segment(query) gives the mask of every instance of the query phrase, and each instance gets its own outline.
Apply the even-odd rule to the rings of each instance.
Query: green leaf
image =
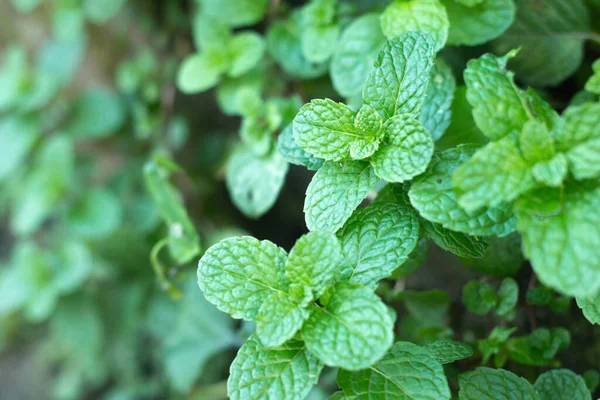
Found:
[[[97,24],[103,24],[107,22],[115,16],[126,2],[126,0],[108,0],[101,2],[93,0],[84,0],[83,5],[83,9],[86,16],[89,20]]]
[[[304,207],[306,223],[309,230],[317,230],[334,232],[344,225],[346,221],[374,187],[377,181],[373,168],[367,162],[359,161],[346,161],[342,163],[330,162],[324,163],[312,180],[307,189]]]
[[[432,354],[439,363],[446,364],[467,358],[473,355],[473,350],[471,346],[465,343],[449,340],[441,340],[426,344],[424,348]]]
[[[409,114],[400,114],[387,120],[384,127],[386,144],[382,145],[372,158],[371,162],[377,176],[389,182],[401,182],[409,180],[425,171],[431,159],[433,152],[433,140],[423,125]]]
[[[227,70],[227,74],[231,77],[238,77],[255,67],[264,56],[266,45],[262,37],[258,34],[254,32],[243,32],[234,36],[228,43],[229,56],[231,57],[231,64]]]
[[[230,368],[230,375],[228,381],[228,395],[233,400],[258,399],[280,399],[301,400],[305,399],[308,393],[317,382],[323,366],[319,360],[305,349],[305,344],[298,340],[292,340],[276,348],[267,348],[262,346],[256,337],[251,336],[240,349]]]
[[[536,120],[529,120],[524,125],[520,135],[519,136],[519,145],[524,158],[529,162],[534,163],[541,161],[546,161],[554,157],[555,151],[553,140],[547,127],[543,122]]]
[[[535,0],[520,0],[514,22],[505,34],[492,43],[496,53],[504,53],[514,48],[520,47],[521,51],[513,60],[511,66],[524,82],[533,86],[554,86],[562,82],[576,71],[583,59],[584,41],[590,31],[589,16],[584,0],[573,0],[567,3],[561,0],[546,0],[542,2]]]
[[[345,283],[339,283],[335,286],[328,289],[320,299],[323,308],[315,306],[312,311],[311,315],[302,328],[302,335],[310,352],[315,355],[328,366],[336,366],[350,370],[357,370],[369,367],[383,356],[393,343],[393,320],[389,311],[382,301],[370,290],[360,285]]]
[[[357,18],[349,24],[343,32],[333,54],[330,66],[330,75],[334,87],[339,94],[345,97],[349,97],[360,94],[381,48],[385,45],[386,39],[381,31],[378,14],[367,14]]]
[[[0,120],[0,142],[2,145],[0,148],[0,180],[7,178],[20,166],[23,164],[25,158],[32,147],[35,141],[38,137],[38,131],[35,125],[32,121],[21,118],[4,118]]]
[[[284,159],[288,162],[292,164],[303,166],[310,170],[318,170],[323,165],[324,160],[316,157],[302,149],[296,142],[293,133],[293,124],[288,124],[283,130],[278,137],[277,149]]]
[[[392,272],[405,262],[417,243],[419,235],[419,221],[415,212],[410,206],[390,203],[376,203],[355,211],[342,228],[337,233],[343,247],[342,280],[374,287],[378,281],[391,275]]]
[[[463,287],[462,294],[462,298],[463,302],[469,311],[475,314],[482,315],[486,314],[496,307],[499,300],[492,285],[486,282],[476,281],[470,281]]]
[[[516,212],[518,219],[518,229],[523,238],[523,253],[529,258],[540,281],[562,293],[572,296],[586,297],[595,294],[600,288],[600,278],[599,273],[600,255],[596,250],[600,245],[600,211],[596,205],[600,199],[600,188],[593,182],[567,184],[563,191],[550,190],[532,194],[529,198],[520,199],[516,204]],[[556,205],[558,209],[547,209]]]
[[[253,320],[257,317],[260,307],[267,298],[274,293],[286,291],[289,285],[285,273],[285,262],[287,255],[285,251],[267,240],[261,241],[251,237],[238,237],[223,240],[208,249],[200,260],[198,266],[198,283],[207,300],[214,304],[221,310],[228,313],[233,317],[248,320]]]
[[[512,51],[501,57],[497,57],[489,53],[467,63],[467,68],[464,72],[464,78],[467,89],[467,99],[473,108],[473,116],[477,125],[486,136],[493,140],[497,140],[515,132],[520,132],[523,125],[528,119],[528,115],[523,103],[523,94],[516,86],[513,79],[514,74],[506,69],[506,62],[516,54]]]
[[[22,46],[16,45],[12,45],[2,52],[3,60],[2,67],[0,70],[0,111],[5,111],[15,106],[18,102],[20,97],[23,93],[28,77],[28,61],[26,49]]]
[[[596,370],[591,369],[584,372],[583,377],[587,387],[590,392],[594,393],[600,384],[600,373]]]
[[[548,161],[537,162],[532,168],[532,172],[534,179],[539,183],[551,187],[559,187],[563,182],[566,177],[568,170],[568,161],[564,153],[558,153],[555,157]]]
[[[342,258],[342,246],[339,240],[333,233],[321,232],[311,232],[300,237],[291,250],[285,264],[286,274],[290,282],[300,284],[312,290],[317,299],[325,288],[333,283],[334,279],[339,278],[340,265]]]
[[[208,16],[198,11],[193,17],[192,22],[192,32],[195,46],[197,50],[207,50],[213,48],[222,48],[227,46],[232,39],[232,30],[223,22]]]
[[[262,20],[267,10],[269,4],[268,0],[199,0],[202,12],[207,17],[221,22],[233,28],[252,25],[256,24]]]
[[[580,297],[576,298],[578,307],[582,310],[583,314],[587,320],[591,323],[600,325],[600,291],[597,293],[589,297]]]
[[[537,379],[534,386],[543,400],[591,400],[592,398],[584,380],[582,377],[567,369],[556,369],[541,374]]]
[[[514,140],[509,137],[498,141],[489,143],[475,153],[473,157],[458,167],[453,174],[452,180],[457,190],[459,205],[469,211],[477,210],[482,207],[496,207],[503,203],[513,201],[522,194],[534,188],[536,184],[532,173],[530,164],[522,158],[520,150]]]
[[[120,100],[114,93],[102,88],[89,89],[76,98],[71,117],[67,124],[66,130],[74,137],[79,138],[92,138],[105,137],[115,133],[122,125],[125,119],[123,107]]]
[[[290,297],[287,293],[281,292],[273,292],[262,304],[256,318],[256,336],[265,347],[277,347],[282,345],[293,337],[302,326],[304,322],[309,316],[309,311],[305,308],[312,298],[312,294],[308,288],[299,287],[299,291],[304,291],[304,297],[296,301]]]
[[[13,6],[19,13],[23,13],[24,14],[33,12],[37,7],[41,4],[42,0],[11,0],[11,2]]]
[[[480,4],[486,0],[454,0],[458,3],[468,7],[472,7],[477,5]]]
[[[482,258],[462,259],[463,263],[470,268],[474,269],[484,274],[496,277],[502,277],[515,276],[517,272],[521,267],[523,263],[523,256],[521,250],[521,239],[518,233],[513,234],[500,238],[493,236],[490,239],[490,244]]]
[[[588,79],[585,84],[585,90],[592,93],[596,94],[600,94],[600,59],[597,59],[592,65],[593,70],[593,74]]]
[[[478,350],[482,353],[483,359],[484,364],[488,362],[489,358],[493,355],[497,355],[504,348],[506,343],[509,338],[517,329],[516,327],[508,328],[506,327],[496,326],[489,335],[487,339],[480,340],[478,344]]]
[[[120,199],[107,189],[98,188],[85,192],[83,197],[69,208],[66,217],[66,225],[68,230],[78,237],[89,239],[101,239],[106,238],[118,229],[122,222],[123,212],[119,201]]]
[[[363,89],[362,96],[364,103],[379,111],[385,119],[400,114],[411,114],[417,119],[420,115],[434,59],[434,46],[432,37],[424,32],[412,32],[402,33],[399,37],[387,41],[377,58]]]
[[[474,371],[463,373],[459,375],[459,400],[542,400],[534,388],[527,380],[516,375],[508,371],[500,369],[493,369],[485,367],[478,367]]]
[[[450,26],[448,34],[448,44],[453,45],[464,45],[473,46],[485,43],[499,36],[509,28],[513,22],[515,14],[515,6],[513,0],[476,0],[478,4],[474,5],[465,4],[466,0],[440,0],[446,9]]]
[[[487,236],[491,235],[504,236],[514,231],[516,227],[516,218],[512,215],[512,204],[504,203],[494,208],[481,208],[471,211],[465,211],[457,202],[451,177],[455,170],[475,152],[475,147],[464,145],[435,155],[426,173],[418,177],[413,181],[409,193],[411,203],[419,212],[422,217],[434,223],[441,224],[444,228],[465,233],[476,236]]]
[[[406,32],[415,31],[421,31],[430,34],[434,41],[434,51],[436,52],[443,48],[447,40],[449,24],[445,8],[438,0],[419,0],[407,2],[400,0],[396,0],[389,4],[381,15],[381,27],[383,32],[388,39],[392,39]]]
[[[301,37],[302,49],[302,53],[307,60],[314,63],[320,63],[328,60],[335,50],[340,32],[340,27],[336,24],[332,25],[320,26],[308,26],[303,32]]]
[[[231,65],[229,60],[226,60],[220,49],[216,51],[211,49],[200,53],[193,54],[187,57],[182,63],[177,74],[177,88],[186,94],[191,94],[205,91],[215,86],[220,80],[222,75]]]
[[[420,120],[431,136],[434,141],[438,140],[444,133],[450,124],[451,120],[452,112],[451,108],[456,87],[455,79],[450,68],[443,59],[438,58],[435,63],[431,71],[431,76],[426,93]]]
[[[379,143],[385,133],[383,129],[383,119],[379,113],[368,105],[363,105],[358,112],[354,120],[354,124],[357,130],[366,138],[364,139],[353,142],[350,148],[350,156],[354,159],[362,159],[371,156],[379,147]]]
[[[568,108],[563,115],[564,123],[555,136],[557,151],[564,152],[567,156],[570,171],[576,179],[583,179],[594,178],[600,176],[600,103],[587,103],[582,105]]]
[[[337,381],[347,398],[384,398],[397,399],[431,399],[442,400],[451,398],[449,387],[441,364],[425,349],[410,342],[397,342],[382,359],[367,369],[353,372],[344,370],[339,371]]]
[[[497,293],[498,297],[498,301],[497,305],[495,309],[496,314],[503,316],[507,315],[509,313],[514,309],[518,302],[519,289],[517,284],[515,280],[511,278],[505,278],[501,283]]]
[[[240,211],[249,218],[258,218],[267,212],[274,204],[284,183],[289,166],[280,154],[274,148],[270,154],[261,157],[255,154],[252,150],[245,146],[239,146],[233,153],[228,162],[226,176],[226,183],[233,202]]]
[[[449,230],[440,225],[422,219],[421,223],[428,237],[432,239],[437,245],[443,249],[461,257],[470,258],[482,258],[486,250],[489,245],[489,237],[482,237],[472,236],[462,233]]]

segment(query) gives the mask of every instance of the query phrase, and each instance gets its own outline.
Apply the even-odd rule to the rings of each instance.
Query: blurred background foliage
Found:
[[[356,84],[343,75],[347,67],[336,52],[351,51],[336,41],[373,24],[368,13],[382,12],[390,0],[341,0],[335,15],[319,2],[251,0],[7,0],[0,2],[0,211],[0,399],[224,399],[229,365],[252,325],[232,320],[206,301],[195,283],[196,262],[204,250],[224,237],[248,233],[288,249],[306,229],[302,210],[306,187],[313,173],[281,159],[276,139],[303,103],[316,96],[356,102]],[[564,365],[585,376],[591,388],[597,386],[600,355],[599,327],[587,324],[573,302],[538,284],[521,256],[518,236],[494,239],[482,259],[462,259],[422,240],[407,269],[378,290],[398,313],[397,334],[404,339],[420,343],[457,336],[478,348],[477,356],[457,365],[466,369],[482,363],[505,366],[525,377],[534,377],[547,365]],[[524,83],[533,84],[560,111],[574,98],[587,98],[592,94],[579,91],[591,73],[591,64],[600,54],[598,39],[600,16],[598,0],[589,0],[585,7],[588,37],[581,38],[581,52],[567,55],[569,66],[557,65],[564,75],[538,73],[554,44],[523,52],[527,57],[513,66]],[[467,60],[490,50],[502,52],[511,47],[520,25],[513,25],[514,32],[489,44],[469,43],[455,31],[454,43],[471,46],[448,46],[440,54],[453,71],[458,85],[451,108],[454,118],[435,148],[448,148],[467,139],[482,143],[464,97],[461,75]],[[329,371],[309,398],[324,399],[335,387],[335,371]],[[376,54],[385,39],[378,27],[360,52]],[[449,365],[449,378],[460,370]]]

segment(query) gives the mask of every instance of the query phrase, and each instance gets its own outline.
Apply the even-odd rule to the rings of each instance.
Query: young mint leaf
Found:
[[[543,400],[531,384],[525,379],[503,369],[493,369],[485,367],[478,367],[474,371],[463,373],[459,375],[459,400]]]
[[[505,346],[508,338],[518,329],[514,327],[510,328],[498,326],[496,326],[489,335],[487,339],[480,340],[478,344],[478,349],[482,354],[483,358],[482,363],[486,364],[492,355],[498,355]]]
[[[331,162],[325,162],[313,178],[307,189],[304,210],[307,227],[312,231],[317,230],[335,232],[341,227],[365,198],[378,181],[373,169],[367,162],[359,161],[346,161],[341,163]]]
[[[580,106],[572,107],[568,107],[563,116],[564,123],[555,136],[557,150],[565,153],[569,163],[569,170],[576,179],[586,179],[600,177],[600,103],[587,103]]]
[[[227,47],[233,37],[231,29],[223,22],[210,17],[203,13],[199,12],[192,18],[192,31],[194,43],[196,50],[201,51],[216,48],[223,48]]]
[[[39,134],[33,121],[23,118],[9,118],[0,118],[0,143],[2,143],[0,150],[0,181],[9,177],[11,173],[23,163],[26,156],[38,137]]]
[[[307,60],[314,63],[324,62],[328,60],[335,50],[340,32],[339,24],[332,24],[334,25],[314,26],[308,26],[303,32],[301,37],[302,53]]]
[[[285,181],[285,177],[289,166],[280,154],[274,148],[269,155],[259,156],[246,146],[239,146],[228,161],[226,176],[226,183],[233,202],[240,211],[250,218],[258,218],[268,211],[274,204]]]
[[[591,323],[600,325],[600,292],[596,293],[596,294],[589,297],[578,297],[576,300],[578,307],[582,310],[583,314],[587,320]]]
[[[177,76],[177,88],[186,94],[191,94],[205,91],[217,85],[222,75],[228,68],[230,60],[226,60],[222,50],[209,49],[202,52],[190,55],[184,60],[179,69]]]
[[[304,322],[309,316],[309,312],[306,307],[312,298],[312,294],[309,289],[305,290],[299,286],[298,291],[305,291],[304,297],[300,299],[293,299],[289,294],[282,292],[275,292],[268,296],[262,304],[256,317],[256,337],[259,339],[263,346],[272,348],[280,346],[292,338],[302,326]]]
[[[532,172],[534,179],[539,183],[551,187],[559,187],[563,182],[566,177],[568,170],[568,161],[564,153],[559,153],[550,160],[538,162],[532,168]]]
[[[546,125],[542,122],[538,120],[530,120],[525,123],[519,136],[519,145],[524,158],[531,163],[535,163],[539,161],[548,161],[554,156],[555,150],[552,137]]]
[[[316,299],[319,297],[325,288],[333,283],[334,279],[339,277],[340,265],[342,261],[342,246],[336,236],[332,233],[315,231],[304,235],[298,239],[290,252],[285,264],[286,274],[290,282],[299,284],[309,288],[314,294]]]
[[[292,164],[304,166],[310,170],[318,170],[323,165],[324,160],[316,157],[302,149],[296,142],[293,133],[293,124],[288,124],[283,130],[278,137],[277,149],[286,161]]]
[[[360,285],[345,283],[340,283],[328,289],[320,299],[323,308],[315,306],[312,311],[311,315],[302,328],[302,335],[310,352],[316,356],[327,365],[339,367],[350,370],[356,370],[367,368],[382,357],[391,346],[393,339],[393,318],[384,303],[370,290]]]
[[[234,36],[228,43],[227,48],[231,62],[227,70],[227,74],[231,77],[238,77],[255,67],[262,58],[265,52],[266,45],[262,37],[258,34],[254,32],[243,32]]]
[[[477,236],[487,236],[492,235],[505,236],[516,229],[516,219],[512,212],[512,204],[504,203],[494,208],[482,208],[472,211],[467,211],[458,205],[451,179],[452,175],[457,168],[471,157],[476,148],[467,144],[456,148],[444,151],[435,155],[426,173],[418,177],[413,181],[409,193],[411,203],[419,212],[422,217],[432,222],[440,224],[445,228]]]
[[[230,368],[230,375],[227,382],[228,396],[233,400],[258,399],[266,398],[279,399],[301,400],[305,399],[308,393],[317,382],[323,365],[315,356],[306,351],[305,344],[298,340],[292,340],[276,348],[269,348],[263,347],[255,336],[251,336],[240,349]]]
[[[473,108],[473,116],[477,125],[486,136],[493,140],[498,140],[514,132],[520,132],[523,125],[529,118],[523,104],[523,93],[516,86],[513,79],[514,74],[506,69],[507,61],[514,56],[515,51],[511,51],[501,58],[488,53],[475,60],[470,60],[464,73],[464,78],[467,89],[467,99]]]
[[[521,152],[514,140],[509,137],[498,141],[489,143],[475,153],[473,157],[458,167],[453,174],[452,180],[457,190],[459,205],[469,211],[473,211],[483,207],[496,207],[503,203],[513,201],[520,195],[534,188],[536,184],[532,173],[530,164],[521,156]]]
[[[77,98],[70,118],[65,129],[74,137],[87,139],[92,138],[104,137],[115,133],[122,125],[125,118],[121,102],[117,95],[103,88],[98,88],[89,90],[84,92]]]
[[[198,284],[207,299],[221,310],[228,313],[233,317],[248,320],[256,319],[260,307],[271,294],[287,290],[289,283],[285,275],[285,262],[287,255],[285,251],[269,241],[260,241],[251,237],[237,237],[223,240],[209,248],[200,260],[198,266]]]
[[[587,387],[590,392],[594,393],[600,384],[600,374],[597,370],[591,369],[586,371],[585,371],[583,375],[583,379],[584,379]]]
[[[364,133],[364,135],[368,137],[373,141],[382,139],[384,135],[383,124],[384,122],[380,114],[373,108],[367,105],[363,105],[358,112],[354,120],[354,124],[357,130]]]
[[[425,171],[433,153],[433,143],[428,132],[420,122],[408,114],[399,114],[387,120],[384,127],[386,144],[382,145],[372,158],[371,162],[377,176],[390,182],[401,182],[409,180]]]
[[[527,103],[534,117],[540,120],[546,124],[547,128],[551,131],[556,128],[560,122],[560,117],[557,112],[551,107],[549,103],[540,96],[535,90],[530,87],[527,90]]]
[[[585,381],[582,377],[567,369],[557,369],[545,372],[538,376],[534,386],[543,400],[561,400],[565,399],[574,400],[592,400],[591,394],[586,385]]]
[[[449,400],[451,396],[447,381],[442,366],[431,353],[424,348],[408,342],[397,342],[382,359],[367,369],[352,372],[341,369],[338,374],[337,381],[347,398],[358,399],[367,398],[371,399],[384,397],[391,399],[424,399]]]
[[[482,258],[463,259],[462,262],[467,266],[484,274],[499,277],[503,277],[514,276],[523,264],[523,256],[521,252],[521,239],[517,232],[502,238],[491,236],[490,243]]]
[[[413,31],[420,31],[425,32],[431,35],[434,41],[434,51],[437,52],[445,45],[448,34],[449,23],[445,8],[438,0],[421,0],[408,2],[400,0],[395,0],[387,6],[381,15],[381,27],[383,32],[389,40],[397,37],[403,33]]]
[[[446,364],[467,358],[473,355],[473,350],[471,346],[465,343],[449,340],[441,340],[432,342],[425,345],[424,348],[432,354],[439,363]]]
[[[453,45],[464,45],[473,46],[482,44],[501,35],[513,23],[515,12],[515,6],[513,0],[448,0],[440,0],[446,9],[450,26],[448,34],[448,44]],[[470,5],[465,3],[470,1]]]
[[[402,33],[399,37],[387,41],[377,58],[363,89],[362,96],[364,103],[379,111],[385,119],[400,114],[410,114],[417,119],[420,115],[434,58],[434,45],[432,37],[426,33],[417,31]]]
[[[268,0],[201,0],[201,11],[209,18],[224,23],[233,28],[245,26],[253,25],[261,21],[268,8]]]
[[[495,309],[495,313],[501,316],[505,316],[513,310],[517,304],[518,300],[519,290],[518,286],[515,280],[511,278],[505,278],[501,283],[497,293],[498,298],[498,302]]]
[[[417,243],[419,235],[419,221],[417,215],[410,206],[390,203],[377,203],[355,211],[345,224],[337,233],[343,247],[342,280],[374,287],[378,281],[388,276],[397,268],[405,262]]]
[[[523,238],[523,253],[529,258],[536,273],[541,282],[564,294],[583,297],[593,295],[600,287],[600,278],[598,274],[600,263],[600,254],[594,250],[600,246],[600,211],[595,205],[600,199],[600,187],[594,182],[569,183],[561,190],[548,190],[541,192],[536,192],[517,201],[515,210],[518,218],[518,229]]]
[[[470,281],[463,287],[462,296],[463,302],[469,311],[475,314],[481,315],[485,315],[498,305],[498,298],[492,285],[486,282],[476,281]]]
[[[434,141],[438,140],[444,133],[450,124],[452,113],[451,108],[456,87],[456,83],[451,69],[442,58],[438,58],[435,62],[434,66],[431,71],[431,76],[426,93],[420,120],[431,136]]]
[[[334,52],[330,65],[330,75],[334,87],[339,94],[345,97],[349,97],[360,94],[380,50],[387,40],[381,31],[378,14],[368,14],[357,18],[348,25],[342,34]]]
[[[123,210],[121,206],[120,199],[108,189],[100,188],[96,188],[84,193],[82,198],[77,202],[71,206],[66,215],[65,220],[66,229],[78,237],[86,239],[94,239],[99,240],[107,238],[118,229],[123,221]]]
[[[590,30],[589,14],[584,0],[572,0],[568,4],[561,0],[546,0],[540,3],[535,0],[526,0],[519,2],[514,22],[504,35],[500,37],[492,43],[496,53],[504,53],[515,48],[521,47],[521,51],[512,62],[512,67],[522,80],[533,86],[556,86],[575,72],[583,59],[583,48],[586,35]]]
[[[596,94],[600,94],[600,59],[597,59],[592,65],[593,71],[593,75],[586,81],[585,86],[585,90],[592,93]]]
[[[432,223],[426,220],[421,220],[421,223],[428,237],[434,241],[437,245],[443,249],[461,257],[470,258],[482,258],[489,245],[489,238],[484,236],[472,236],[462,233],[449,230],[438,224]]]
[[[91,21],[97,24],[104,24],[115,16],[126,2],[126,0],[110,0],[99,3],[93,0],[83,0],[83,10],[87,18]]]

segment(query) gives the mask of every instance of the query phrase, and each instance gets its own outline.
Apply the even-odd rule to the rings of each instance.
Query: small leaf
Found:
[[[437,245],[443,249],[461,257],[470,258],[482,258],[489,245],[489,237],[483,237],[471,236],[464,233],[457,232],[446,229],[441,225],[422,220],[421,223],[428,237],[432,239]]]
[[[228,50],[232,61],[226,73],[231,77],[238,77],[255,67],[264,56],[266,45],[262,37],[258,34],[254,32],[243,32],[234,36],[228,43]]]
[[[496,314],[501,316],[505,316],[513,310],[517,304],[518,300],[519,290],[518,286],[515,280],[511,278],[505,278],[501,283],[497,293],[498,297],[498,302],[495,309]]]
[[[340,32],[340,27],[336,24],[332,25],[318,26],[310,26],[306,28],[302,34],[301,40],[302,46],[302,51],[305,58],[311,62],[318,63],[323,62],[328,60],[335,50]]]
[[[534,386],[543,400],[560,400],[564,399],[575,400],[593,400],[583,378],[571,371],[566,369],[555,369],[541,374],[537,379]]]
[[[438,341],[432,342],[423,347],[430,352],[440,364],[446,364],[472,356],[474,350],[468,344],[449,340],[442,340]]]
[[[186,94],[191,94],[205,91],[215,86],[220,80],[223,73],[228,69],[229,61],[220,49],[218,50],[211,49],[206,51],[188,56],[183,62],[180,67],[177,76],[177,88]]]
[[[292,338],[301,327],[309,315],[309,311],[305,308],[312,297],[310,290],[307,290],[304,298],[299,302],[294,301],[287,293],[281,292],[275,292],[268,296],[262,304],[256,317],[256,336],[264,346],[272,348],[280,346]],[[305,288],[299,288],[300,291]]]
[[[578,307],[582,310],[583,314],[587,320],[591,323],[600,325],[600,291],[598,293],[589,297],[580,297],[576,298]]]
[[[492,285],[486,282],[476,281],[470,281],[464,287],[462,293],[462,298],[463,302],[469,311],[475,314],[481,315],[485,315],[497,306],[498,298]]]
[[[439,58],[435,62],[435,64],[431,71],[431,75],[427,89],[420,120],[431,136],[434,141],[438,140],[444,133],[450,124],[451,120],[452,112],[451,108],[456,87],[456,83],[450,67],[445,63],[443,59]]]
[[[67,124],[66,130],[75,137],[80,138],[93,138],[104,137],[115,133],[120,128],[124,121],[124,116],[123,107],[118,97],[113,93],[101,88],[89,90],[80,95],[76,100],[70,119]]]
[[[292,124],[288,124],[283,130],[278,137],[277,149],[286,161],[292,164],[304,166],[310,170],[318,170],[323,165],[324,160],[316,157],[302,149],[296,142],[293,133]]]
[[[508,371],[500,369],[493,369],[485,367],[478,367],[474,371],[463,373],[459,375],[459,400],[542,400],[538,393],[528,381]]]

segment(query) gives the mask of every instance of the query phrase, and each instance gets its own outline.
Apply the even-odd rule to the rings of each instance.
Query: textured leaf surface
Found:
[[[385,43],[386,39],[381,30],[378,14],[367,14],[356,19],[348,25],[342,34],[330,64],[330,74],[334,87],[339,94],[345,97],[349,97],[360,94],[381,48]]]
[[[297,340],[290,341],[281,346],[271,349],[262,346],[256,337],[251,336],[240,349],[230,368],[230,374],[227,385],[229,397],[233,400],[257,399],[280,399],[303,400],[317,382],[323,366],[316,357],[306,351],[304,343]]]
[[[513,79],[514,74],[506,69],[506,63],[513,53],[509,53],[503,57],[497,57],[488,53],[477,59],[469,61],[464,72],[464,78],[467,89],[467,99],[473,108],[473,116],[477,125],[486,136],[493,140],[497,140],[514,132],[520,132],[523,124],[529,119],[523,105],[520,91],[515,85]]]
[[[600,200],[600,188],[593,181],[582,183],[573,183],[566,186],[562,194],[557,190],[542,192],[538,197],[537,192],[526,198],[520,199],[515,206],[518,219],[518,229],[522,234],[524,255],[530,259],[533,267],[541,282],[567,295],[586,297],[595,294],[600,287],[600,254],[596,249],[600,248],[600,209],[596,206]]]
[[[456,83],[450,67],[440,58],[438,58],[432,70],[424,101],[420,120],[431,136],[434,141],[441,137],[450,124],[451,120],[452,112],[451,108],[456,87]]]
[[[600,291],[590,297],[577,297],[577,304],[582,311],[587,320],[591,323],[600,325]]]
[[[199,262],[198,269],[198,283],[206,298],[221,310],[228,313],[234,317],[254,321],[263,302],[273,293],[287,290],[289,284],[285,275],[285,262],[287,255],[285,251],[269,241],[260,241],[251,237],[238,237],[223,240],[209,248]]]
[[[563,182],[567,175],[568,169],[568,163],[567,158],[564,153],[560,153],[548,161],[537,162],[532,168],[532,173],[534,178],[537,182],[550,187],[559,187]]]
[[[316,157],[305,151],[297,144],[293,135],[293,124],[288,124],[278,137],[277,149],[286,161],[292,164],[304,166],[308,169],[313,170],[318,170],[323,164],[324,160]]]
[[[477,236],[487,236],[491,235],[504,236],[510,233],[516,229],[516,220],[512,212],[512,205],[506,203],[494,208],[480,208],[473,211],[467,211],[458,205],[452,183],[452,174],[460,164],[466,161],[475,152],[475,147],[469,146],[461,146],[455,149],[451,149],[435,155],[426,173],[418,177],[413,181],[409,194],[411,203],[419,212],[422,217],[432,222],[440,224],[445,228]]]
[[[342,163],[326,162],[315,175],[307,189],[304,209],[307,227],[311,230],[319,230],[331,232],[337,231],[346,221],[375,185],[377,181],[373,168],[366,162],[358,161],[347,161]]]
[[[419,221],[417,215],[410,206],[397,204],[383,203],[377,203],[364,208],[356,210],[337,234],[343,247],[342,279],[367,286],[373,286],[380,280],[391,275],[394,270],[407,260],[409,255],[417,244],[419,233]]]
[[[584,0],[571,0],[567,2],[560,0],[545,0],[541,2],[534,0],[520,0],[518,6],[514,22],[506,33],[492,43],[496,53],[503,53],[515,48],[521,47],[521,51],[512,62],[511,66],[522,80],[530,85],[537,86],[557,85],[576,71],[582,61],[584,40],[590,28],[588,12]]]
[[[584,380],[582,377],[567,369],[555,369],[541,374],[537,379],[534,386],[540,395],[542,400],[591,400],[592,398]]]
[[[297,240],[294,246],[291,250],[285,265],[287,276],[291,282],[300,284],[311,289],[317,299],[325,288],[332,283],[333,279],[339,276],[340,266],[342,259],[342,247],[339,240],[333,233],[321,232],[311,232],[304,235]]]
[[[520,135],[519,136],[519,145],[524,158],[530,162],[546,161],[553,157],[555,152],[553,140],[547,127],[544,122],[537,120],[529,120],[524,125]]]
[[[356,370],[366,368],[381,358],[393,343],[393,320],[385,304],[370,290],[362,286],[348,283],[339,283],[335,286],[327,290],[320,300],[324,308],[315,307],[302,330],[302,335],[310,352],[314,354],[327,365],[339,367],[350,370]]]
[[[442,366],[430,352],[421,347],[409,342],[397,342],[383,358],[369,368],[354,372],[343,370],[339,371],[337,381],[347,398],[365,399],[434,400],[450,399],[451,395]]]
[[[499,36],[508,29],[514,20],[515,12],[515,6],[512,0],[478,0],[476,5],[471,6],[465,4],[465,0],[458,1],[454,0],[441,0],[447,11],[450,27],[448,35],[448,44],[455,45],[465,45],[472,46],[484,43]]]
[[[259,310],[256,320],[256,336],[265,347],[275,347],[280,346],[292,338],[301,327],[310,314],[305,307],[312,297],[308,291],[306,299],[300,299],[301,303],[295,301],[286,293],[278,291],[273,293],[266,298]]]
[[[392,39],[405,32],[416,31],[422,31],[431,35],[434,41],[434,51],[439,51],[445,45],[448,34],[449,23],[445,8],[438,0],[418,0],[409,2],[397,0],[387,6],[381,15],[381,27],[383,32],[388,39]]]
[[[452,231],[445,228],[441,225],[422,220],[421,223],[428,237],[432,239],[437,245],[443,249],[461,257],[470,258],[482,258],[489,244],[489,237],[481,237],[471,236],[464,233]]]
[[[362,94],[363,102],[378,110],[386,119],[398,114],[412,114],[416,119],[420,115],[434,58],[433,40],[428,34],[420,32],[409,32],[401,34],[397,39],[388,40],[379,54],[365,84]]]
[[[542,400],[531,384],[526,380],[508,371],[501,369],[493,369],[485,367],[480,367],[472,371],[459,375],[459,400]]]
[[[468,344],[450,340],[441,340],[429,343],[423,347],[432,354],[436,360],[442,364],[447,364],[470,357],[473,353],[473,349]]]
[[[402,114],[393,117],[386,121],[385,128],[385,137],[386,143],[381,145],[380,149],[373,155],[371,162],[377,176],[390,182],[401,182],[409,180],[425,171],[433,153],[433,143],[430,135],[421,123],[408,114]]]
[[[597,59],[592,65],[593,69],[593,73],[590,77],[585,84],[585,90],[592,93],[596,94],[600,94],[600,59]]]
[[[474,156],[455,170],[452,180],[458,192],[458,204],[468,210],[475,210],[481,207],[496,207],[505,202],[513,201],[521,194],[535,187],[536,185],[530,165],[522,156],[517,144],[509,137],[496,142],[492,142],[477,151]]]

